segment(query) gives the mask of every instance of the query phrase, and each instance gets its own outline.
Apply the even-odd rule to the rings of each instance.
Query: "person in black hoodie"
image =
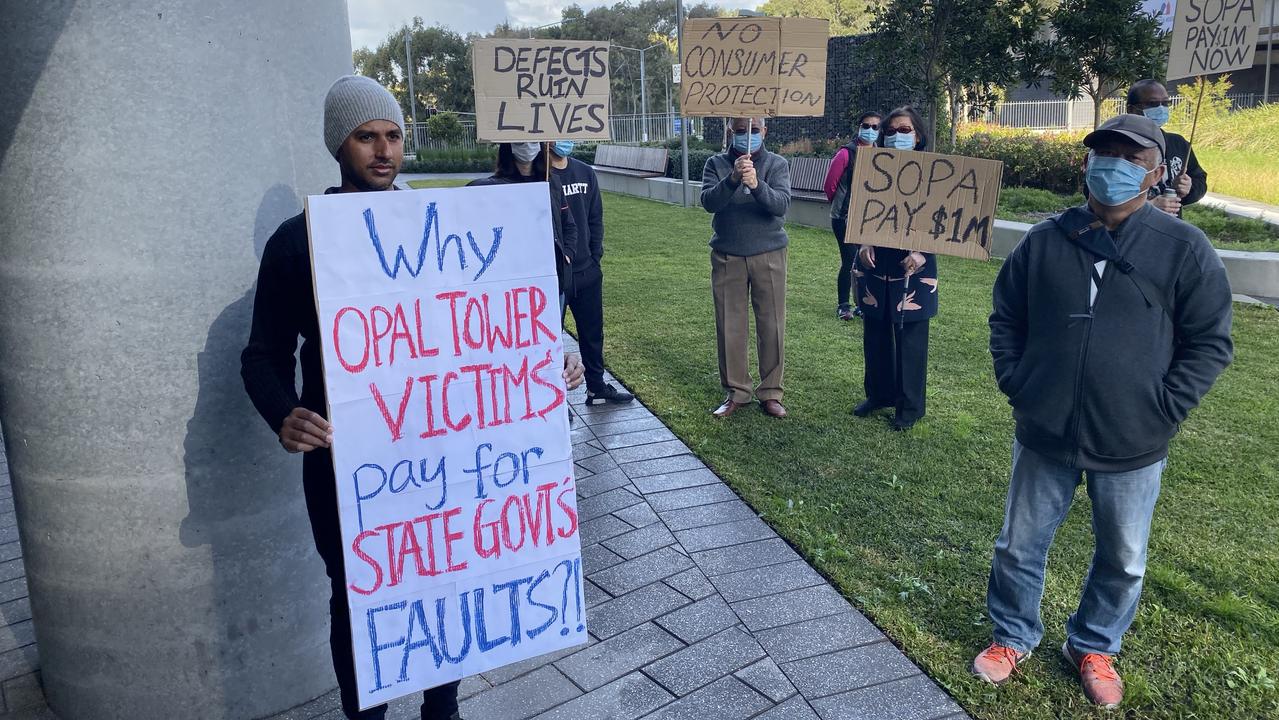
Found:
[[[1203,198],[1207,191],[1207,174],[1198,161],[1187,139],[1179,134],[1162,130],[1169,119],[1172,102],[1164,85],[1153,79],[1144,79],[1133,84],[1127,92],[1127,113],[1147,117],[1161,128],[1165,144],[1165,172],[1163,178],[1152,189],[1152,205],[1180,218],[1183,207],[1197,202]],[[1173,189],[1175,197],[1164,192],[1169,189]]]
[[[603,205],[597,175],[591,166],[571,156],[574,144],[571,140],[562,140],[548,145],[552,184],[558,187],[571,212],[577,229],[577,241],[572,269],[572,282],[566,293],[566,305],[574,315],[580,348],[586,369],[587,404],[628,403],[635,399],[632,394],[620,390],[604,381],[604,353],[603,280],[601,262],[604,251]]]
[[[972,672],[991,683],[1003,683],[1039,643],[1044,632],[1039,613],[1048,548],[1071,503],[1076,487],[1087,478],[1096,550],[1077,608],[1067,622],[1063,654],[1079,672],[1085,695],[1096,704],[1113,708],[1123,700],[1123,684],[1112,663],[1135,613],[1142,586],[1151,522],[1171,438],[1232,359],[1232,296],[1223,263],[1200,230],[1153,207],[1146,194],[1164,175],[1164,137],[1151,119],[1129,114],[1110,119],[1083,140],[1091,150],[1085,168],[1088,203],[1034,226],[1006,260],[994,285],[990,345],[998,387],[1008,397],[1016,423],[1011,479],[1002,530],[996,542],[987,599],[995,641],[973,661]]]
[[[260,265],[249,341],[241,356],[241,375],[253,405],[279,438],[281,446],[290,453],[303,453],[303,488],[314,541],[331,582],[330,613],[330,647],[344,715],[355,720],[382,720],[388,711],[385,704],[360,711],[353,655],[337,494],[331,452],[333,428],[324,416],[327,406],[321,362],[319,323],[315,303],[305,212],[284,221],[266,243]],[[340,167],[342,185],[326,189],[325,194],[392,190],[403,158],[403,116],[396,99],[373,79],[347,75],[334,83],[325,99],[324,134],[327,147]],[[457,681],[424,691],[420,711],[422,720],[458,720]],[[570,388],[581,384],[581,362],[566,353],[564,379]],[[302,389],[300,397],[294,380],[297,355],[301,355]]]

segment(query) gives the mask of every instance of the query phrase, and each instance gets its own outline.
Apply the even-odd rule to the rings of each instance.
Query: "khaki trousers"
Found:
[[[749,403],[753,395],[761,401],[783,399],[783,385],[787,248],[748,257],[730,256],[711,250],[711,281],[715,307],[717,346],[721,384],[736,403]],[[754,308],[760,384],[753,388],[748,356],[749,319],[747,313],[747,299]]]

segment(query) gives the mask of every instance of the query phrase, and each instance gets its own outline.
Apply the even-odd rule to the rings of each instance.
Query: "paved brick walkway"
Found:
[[[463,715],[470,720],[563,719],[739,720],[966,719],[958,705],[903,655],[771,529],[649,411],[641,405],[585,407],[580,389],[571,396],[577,420],[573,430],[590,636],[588,644],[469,678],[462,683]],[[50,719],[33,674],[36,660],[5,464],[0,455],[4,565],[0,668],[7,708],[32,707],[17,717]],[[335,690],[272,720],[338,720],[341,716]],[[404,697],[392,704],[389,719],[415,718],[416,702]]]

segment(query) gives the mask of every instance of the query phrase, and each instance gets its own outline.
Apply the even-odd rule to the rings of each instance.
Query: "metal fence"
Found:
[[[1020,101],[1000,103],[994,110],[977,117],[978,121],[1007,127],[1037,130],[1066,130],[1089,129],[1093,127],[1094,107],[1091,99],[1083,98],[1076,100]],[[1261,95],[1253,93],[1226,94],[1231,103],[1231,110],[1249,108],[1261,104]],[[1101,104],[1101,121],[1125,112],[1127,101],[1123,98],[1109,98]],[[1191,101],[1190,96],[1171,96],[1174,108],[1184,102]]]
[[[665,142],[673,138],[678,138],[681,120],[678,115],[664,114],[642,115],[610,115],[611,144],[636,144],[646,142]],[[437,150],[450,149],[475,149],[477,145],[475,120],[473,115],[460,115],[459,120],[464,132],[463,137],[452,142],[431,138],[425,122],[410,123],[406,133],[405,144],[405,155],[415,155],[419,149]],[[702,132],[702,118],[686,118],[691,135],[700,136]],[[552,137],[547,140],[557,139]]]

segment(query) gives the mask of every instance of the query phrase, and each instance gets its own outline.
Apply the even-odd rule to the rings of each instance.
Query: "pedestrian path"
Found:
[[[590,720],[601,717],[616,720],[843,720],[883,718],[960,720],[967,717],[959,706],[855,609],[641,403],[620,406],[585,406],[583,389],[570,394],[581,535],[590,638],[588,644],[468,678],[461,684],[462,716],[471,720]],[[39,692],[25,586],[20,577],[4,583],[3,690],[8,710],[28,709],[12,717],[34,720],[53,719]],[[271,720],[340,720],[336,690]],[[2,487],[7,556],[18,553],[6,468],[0,456]],[[411,697],[392,702],[388,719],[416,718],[417,703]]]
[[[1279,207],[1255,201],[1209,192],[1200,200],[1199,204],[1219,209],[1233,216],[1257,219],[1279,228]]]

